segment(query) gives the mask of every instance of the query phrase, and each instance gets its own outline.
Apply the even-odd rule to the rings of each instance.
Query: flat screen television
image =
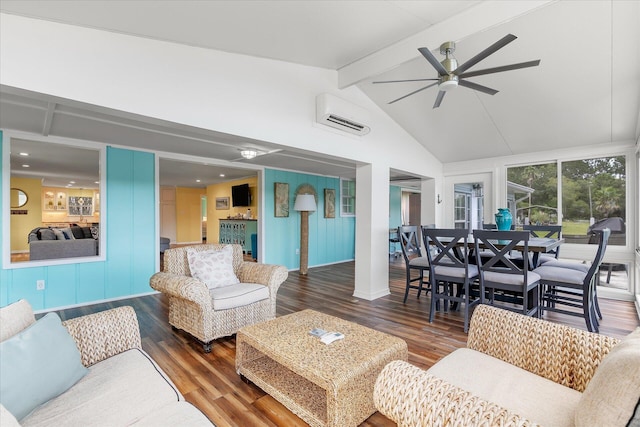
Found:
[[[231,187],[232,193],[232,207],[246,207],[251,205],[251,195],[250,191],[249,184],[244,184]]]

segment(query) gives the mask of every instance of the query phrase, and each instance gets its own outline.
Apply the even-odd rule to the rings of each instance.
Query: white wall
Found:
[[[373,164],[376,171],[392,168],[423,176],[440,178],[443,165],[353,86],[339,91],[335,71],[216,51],[5,14],[0,14],[0,84],[178,123],[333,155],[355,160],[361,164]],[[326,91],[366,108],[371,113],[371,132],[363,137],[351,136],[338,131],[334,132],[315,123],[315,96]],[[386,248],[387,232],[373,236],[373,247]],[[374,229],[387,228],[387,218],[372,217]],[[388,190],[386,196],[375,200],[376,208],[388,207]],[[379,282],[367,286],[377,290],[388,277],[376,275],[374,279]],[[364,262],[372,270],[371,256],[361,260],[357,250],[355,263]],[[365,221],[357,221],[357,232],[362,237],[369,229],[359,227]]]

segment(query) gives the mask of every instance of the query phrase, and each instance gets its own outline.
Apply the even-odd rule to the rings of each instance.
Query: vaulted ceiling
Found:
[[[1,0],[0,12],[20,15],[183,44],[337,70],[341,87],[355,85],[443,163],[596,144],[633,142],[637,136],[640,107],[640,1],[585,0],[531,1],[166,1],[93,1],[89,2]],[[109,142],[109,135],[134,137],[142,147],[150,139],[167,151],[174,150],[172,142],[178,137],[182,153],[211,156],[232,162],[238,158],[238,145],[254,146],[267,154],[247,163],[342,176],[353,175],[354,162],[222,134],[84,106],[3,87],[0,100],[0,126],[74,137],[73,129],[95,133],[98,141]],[[540,66],[470,78],[474,82],[500,91],[492,96],[463,87],[448,92],[439,108],[432,109],[438,90],[435,86],[392,104],[387,103],[432,82],[376,84],[372,81],[435,78],[437,73],[417,49],[424,46],[440,59],[439,44],[448,41],[456,42],[455,56],[460,64],[508,34],[513,34],[519,38],[476,65],[469,71],[540,59]]]

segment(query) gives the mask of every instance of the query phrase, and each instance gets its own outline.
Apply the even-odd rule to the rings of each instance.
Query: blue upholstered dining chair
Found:
[[[542,288],[541,297],[541,312],[552,311],[575,316],[580,316],[584,318],[587,328],[591,332],[599,332],[598,316],[602,319],[597,300],[597,278],[600,266],[605,253],[609,237],[611,233],[610,229],[606,228],[598,233],[598,247],[593,261],[589,267],[582,264],[555,261],[547,262],[533,271],[540,275]],[[580,312],[567,309],[568,307],[579,308]]]
[[[464,318],[464,332],[468,331],[469,320],[472,306],[480,302],[480,298],[472,297],[470,290],[472,284],[478,276],[478,270],[477,266],[468,262],[468,241],[469,229],[453,229],[423,228],[422,233],[430,268],[431,298],[429,322],[433,322],[436,306],[440,300],[444,300],[444,309],[447,310],[450,302],[463,304]]]
[[[475,230],[473,231],[476,260],[479,270],[480,293],[482,299],[488,292],[488,300],[489,304],[528,315],[538,316],[540,275],[529,270],[529,254],[528,243],[531,236],[528,231],[513,231]],[[509,256],[511,251],[517,251],[523,254],[517,262]],[[495,303],[500,300],[521,305],[520,310],[512,304]],[[496,289],[500,294],[500,298],[497,298]]]

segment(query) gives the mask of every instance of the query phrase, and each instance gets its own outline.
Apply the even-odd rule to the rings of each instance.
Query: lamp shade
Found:
[[[299,194],[296,198],[294,206],[294,211],[316,211],[317,208],[315,200],[315,196],[312,194]]]

